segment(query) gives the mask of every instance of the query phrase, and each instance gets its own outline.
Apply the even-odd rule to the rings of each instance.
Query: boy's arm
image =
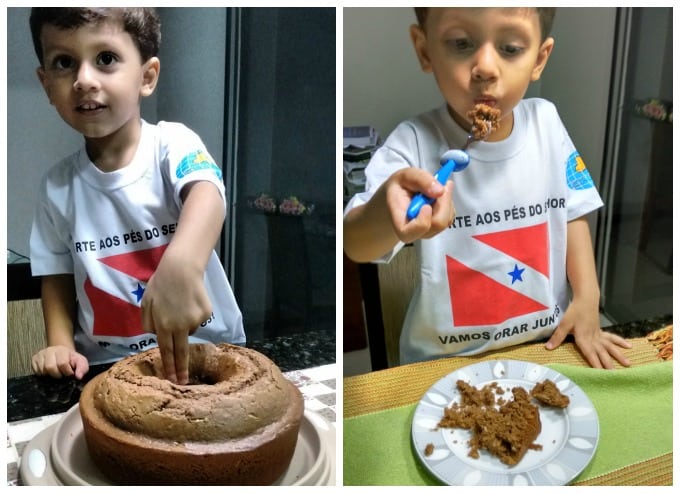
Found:
[[[75,351],[75,345],[73,337],[74,331],[74,323],[73,318],[75,313],[76,301],[74,278],[70,273],[60,275],[51,275],[43,276],[41,282],[41,299],[48,346],[64,345]]]
[[[582,217],[568,223],[567,228],[567,256],[566,263],[567,275],[572,291],[574,301],[580,302],[586,306],[593,312],[599,313],[599,303],[600,293],[589,227],[586,219]]]
[[[220,234],[225,215],[223,201],[216,186],[206,180],[186,184],[182,191],[183,207],[179,217],[177,229],[145,291],[142,302],[142,318],[144,330],[156,333],[165,373],[167,379],[183,384],[188,382],[188,335],[210,316],[212,308],[204,282],[204,274],[210,256]]]
[[[348,257],[356,262],[368,262],[380,258],[397,244],[399,240],[394,231],[385,201],[376,194],[366,203],[356,207],[349,211],[343,221],[343,247]]]
[[[356,262],[369,262],[380,258],[392,250],[399,241],[406,243],[412,242],[418,239],[432,237],[451,224],[455,215],[452,200],[453,183],[449,180],[444,187],[433,178],[431,174],[421,169],[409,167],[393,173],[377,190],[368,202],[349,211],[343,221],[343,247],[348,257]],[[416,192],[421,192],[430,197],[437,199],[431,206],[424,206],[416,218],[408,222],[406,212],[413,196]]]
[[[38,374],[48,374],[54,377],[69,376],[73,375],[80,380],[87,371],[89,367],[86,357],[76,353],[74,338],[74,321],[76,309],[76,298],[73,274],[43,275],[41,282],[41,300],[47,340],[47,348],[41,350],[33,356],[32,363],[33,370]]]
[[[617,335],[601,330],[599,319],[599,301],[600,293],[589,227],[584,216],[568,223],[567,228],[567,254],[566,265],[567,275],[572,291],[572,300],[561,322],[545,346],[550,350],[560,345],[569,333],[574,333],[575,343],[591,366],[597,368],[613,368],[612,357],[625,366],[631,365],[629,361],[623,354],[620,348],[630,348],[631,344]]]

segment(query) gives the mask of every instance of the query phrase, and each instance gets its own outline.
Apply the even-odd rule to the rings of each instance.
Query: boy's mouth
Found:
[[[84,113],[100,110],[107,107],[106,106],[97,102],[90,101],[79,104],[76,108],[76,111]]]
[[[494,98],[488,97],[480,97],[474,99],[474,103],[475,105],[479,104],[483,104],[492,107],[492,108],[496,106],[496,101]]]

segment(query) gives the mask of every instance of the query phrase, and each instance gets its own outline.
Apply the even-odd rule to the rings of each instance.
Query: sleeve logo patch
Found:
[[[216,175],[218,179],[222,180],[222,171],[215,163],[210,155],[206,152],[202,150],[198,150],[187,155],[183,158],[176,169],[176,175],[178,179],[182,179],[192,173],[203,170],[210,170]]]
[[[593,181],[589,173],[583,160],[578,153],[579,152],[574,151],[567,160],[566,167],[566,178],[568,187],[574,190],[584,190],[594,187]]]

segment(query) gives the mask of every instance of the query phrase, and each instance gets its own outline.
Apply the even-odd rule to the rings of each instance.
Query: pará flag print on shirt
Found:
[[[89,277],[85,279],[84,286],[85,292],[92,307],[93,317],[93,336],[116,336],[131,337],[143,334],[140,303],[144,292],[144,287],[156,269],[168,244],[161,246],[97,259],[102,263],[103,269],[111,270],[107,279],[113,281],[107,290],[94,286]]]
[[[495,325],[514,317],[544,310],[549,307],[549,301],[541,299],[549,293],[549,244],[547,223],[541,223],[537,225],[471,236],[467,248],[461,248],[455,257],[446,256],[446,262],[454,327]]]

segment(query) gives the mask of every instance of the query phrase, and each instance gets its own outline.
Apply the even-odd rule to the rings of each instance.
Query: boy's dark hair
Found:
[[[43,26],[47,24],[64,30],[75,29],[89,23],[97,24],[106,21],[120,22],[125,32],[129,33],[139,51],[143,62],[158,54],[161,39],[160,26],[160,19],[154,8],[82,8],[63,7],[59,8],[32,8],[29,20],[33,42],[36,53],[41,65],[44,63],[40,37]]]
[[[541,41],[543,42],[549,35],[551,31],[556,10],[556,7],[535,7],[536,10],[539,16],[539,22],[541,30]],[[421,28],[424,28],[428,12],[428,7],[415,7],[414,9],[416,17]]]

